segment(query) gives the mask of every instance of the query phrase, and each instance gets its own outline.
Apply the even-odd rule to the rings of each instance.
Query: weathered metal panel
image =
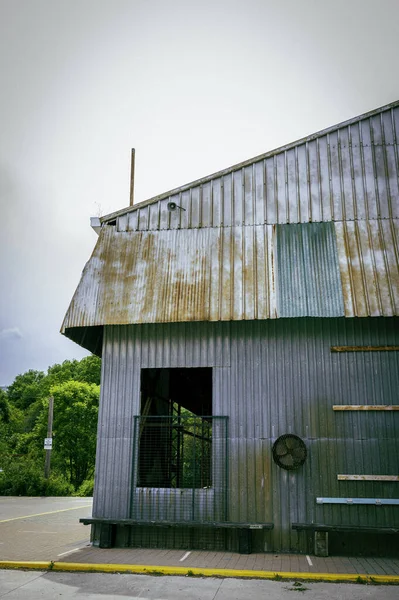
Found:
[[[264,319],[285,316],[390,316],[399,314],[399,155],[398,144],[399,106],[397,102],[183,187],[139,205],[103,218],[102,223],[117,223],[103,226],[96,249],[86,266],[61,330],[76,340],[73,328],[107,324]],[[276,274],[273,230],[278,226],[277,240],[278,256]],[[340,282],[337,277],[336,258],[338,250]],[[167,207],[171,201],[177,206],[173,211]],[[276,292],[280,307],[276,311]],[[280,283],[277,291],[276,276]]]
[[[345,316],[387,316],[398,315],[399,309],[399,219],[379,219],[364,221],[336,222],[335,227],[345,311]]]
[[[319,497],[396,499],[397,481],[340,481],[337,474],[348,473],[397,476],[399,445],[399,425],[395,411],[364,412],[333,411],[333,406],[340,404],[395,404],[399,387],[399,352],[335,353],[330,350],[334,345],[399,345],[399,319],[312,319],[304,318],[228,323],[188,323],[105,327],[103,358],[103,381],[101,395],[94,514],[98,516],[126,517],[129,511],[132,458],[133,415],[138,414],[140,399],[140,369],[150,367],[213,367],[213,415],[229,416],[229,520],[274,522],[275,529],[264,538],[259,549],[276,551],[303,549],[301,535],[291,530],[291,522],[350,523],[364,525],[398,526],[399,515],[395,506],[345,505],[316,504]],[[282,470],[273,462],[271,450],[276,438],[285,433],[295,433],[304,439],[308,449],[308,459],[300,470],[289,472]]]
[[[190,230],[170,230],[155,232],[119,232],[109,226],[103,229],[92,257],[86,266],[64,322],[63,328],[109,324],[235,320],[274,318],[276,314],[273,260],[273,227],[264,225],[257,227],[209,228]]]
[[[119,232],[109,226],[103,228],[93,255],[87,263],[61,329],[109,324],[196,321],[241,320],[304,316],[390,316],[399,314],[399,220],[377,220],[277,226],[276,238],[273,226],[209,228],[190,230],[169,230],[154,232]],[[276,304],[276,291],[278,295],[278,308]]]
[[[101,218],[103,223],[121,219],[120,231],[126,228],[125,214],[129,214],[128,225],[130,230],[172,229],[272,224],[330,221],[343,221],[399,218],[399,151],[398,146],[399,106],[397,102],[267,153],[137,205]],[[183,208],[169,212],[167,206],[170,201]]]
[[[315,316],[324,317],[344,316],[343,298],[341,286],[335,235],[333,223],[316,223],[280,225],[276,226],[277,272],[278,306],[277,311],[279,317]]]

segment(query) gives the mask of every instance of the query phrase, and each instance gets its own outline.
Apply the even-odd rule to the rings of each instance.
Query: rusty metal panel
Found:
[[[277,225],[276,230],[278,301],[278,317],[314,316],[323,317],[344,316],[343,300],[338,263],[338,257],[333,223],[308,223],[300,224]]]
[[[244,320],[304,316],[397,316],[399,309],[399,220],[377,220],[277,226],[277,231],[270,225],[241,227],[181,229],[154,231],[118,231],[112,226],[103,227],[93,255],[87,263],[61,329],[109,324],[194,321]],[[337,252],[340,276],[337,270]],[[275,301],[278,294],[278,309]]]
[[[399,310],[399,220],[392,219],[379,220],[336,222],[335,227],[345,311],[345,316],[349,317],[358,316],[388,316],[397,315]]]
[[[162,322],[238,320],[276,318],[273,258],[273,230],[271,226],[264,225],[257,227],[209,228],[190,230],[180,230],[121,232],[110,226],[103,228],[93,255],[87,264],[64,321],[62,331],[68,328],[92,326],[102,324],[120,324]]]

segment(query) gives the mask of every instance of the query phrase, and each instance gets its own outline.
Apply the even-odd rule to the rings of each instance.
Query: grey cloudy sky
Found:
[[[87,353],[59,334],[62,319],[97,237],[89,225],[89,217],[117,210],[129,204],[130,148],[136,147],[136,202],[143,200],[399,98],[399,0],[196,0],[0,0],[0,196],[2,217],[0,223],[0,385],[10,384],[15,376],[31,368],[45,370],[49,365]]]

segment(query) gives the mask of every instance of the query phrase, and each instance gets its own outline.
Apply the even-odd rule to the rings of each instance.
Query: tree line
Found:
[[[74,360],[51,366],[47,372],[32,370],[17,376],[14,381],[5,391],[0,389],[0,495],[55,496],[79,495],[83,496],[92,495],[93,491],[97,425],[100,385],[101,361],[97,356],[88,356],[80,361]],[[50,395],[54,398],[54,415],[52,431],[53,447],[51,454],[51,468],[49,477],[44,477],[44,463],[45,459],[44,440],[47,436],[48,408]]]

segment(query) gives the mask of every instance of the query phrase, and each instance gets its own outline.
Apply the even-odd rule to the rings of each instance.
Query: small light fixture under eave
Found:
[[[101,222],[99,217],[91,217],[90,220],[90,224],[93,230],[99,235],[101,228]]]

